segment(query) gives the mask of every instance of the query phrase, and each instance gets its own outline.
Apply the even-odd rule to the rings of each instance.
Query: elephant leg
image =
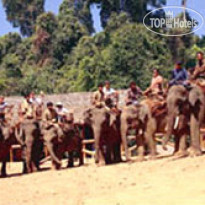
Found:
[[[67,167],[74,167],[74,161],[73,156],[73,152],[71,152],[73,151],[69,152],[69,156],[68,159],[69,157]]]
[[[2,163],[1,171],[1,175],[0,176],[2,177],[6,177],[7,176],[6,171],[6,161],[5,159]]]
[[[154,138],[154,133],[145,132],[144,136],[145,136],[146,141],[148,144],[150,156],[151,159],[155,159],[157,154],[156,148],[156,144]]]
[[[114,147],[113,153],[114,157],[114,162],[117,163],[121,162],[122,161],[121,158],[121,144],[119,143],[117,143]]]
[[[82,142],[80,142],[79,149],[78,154],[79,152],[79,166],[83,165],[84,163],[83,153],[82,148]]]
[[[61,162],[59,158],[58,157],[55,152],[56,152],[55,145],[51,142],[46,142],[46,144],[48,151],[49,152],[52,159],[52,162],[54,169],[59,169],[61,166]]]
[[[40,169],[40,161],[43,151],[43,143],[41,142],[37,142],[39,143],[36,143],[35,147],[33,149],[33,156],[35,169],[39,171]]]
[[[111,158],[112,152],[111,146],[103,146],[104,150],[103,151],[106,165],[107,164],[111,164],[112,162]]]
[[[148,145],[151,158],[152,159],[156,158],[157,153],[156,148],[156,143],[154,139],[154,135],[156,130],[156,122],[154,120],[150,120],[149,122],[148,120],[148,123],[146,127],[146,129],[144,133],[145,138],[146,142]]]
[[[22,173],[24,174],[28,173],[26,159],[26,146],[23,146],[22,149],[22,156],[23,164],[23,168]]]
[[[175,134],[174,137],[175,142],[174,147],[174,154],[178,152],[179,150],[180,142],[180,138],[178,134]]]
[[[200,123],[198,119],[197,121],[197,119],[192,113],[191,118],[190,124],[191,126],[190,125],[191,133],[191,146],[188,151],[189,151],[190,156],[200,156],[202,153],[200,146]]]
[[[101,133],[100,129],[94,128],[95,143],[95,162],[97,165],[100,161],[100,158],[102,155],[100,147],[100,137]]]
[[[129,161],[130,159],[128,147],[127,140],[127,135],[128,129],[127,122],[123,123],[121,125],[121,136],[122,144],[124,148],[125,153],[126,161]]]
[[[144,159],[144,151],[145,153],[144,146],[144,142],[143,135],[138,135],[140,136],[136,136],[137,151],[138,153],[138,161],[143,161]]]
[[[187,156],[186,147],[187,149],[186,143],[186,139],[187,135],[185,134],[183,134],[179,137],[177,137],[179,142],[178,149],[174,154],[174,155],[179,157],[183,157]]]
[[[33,168],[32,165],[31,157],[32,153],[31,152],[31,148],[29,147],[27,147],[26,152],[26,164],[28,173],[30,173],[34,170],[31,169]]]

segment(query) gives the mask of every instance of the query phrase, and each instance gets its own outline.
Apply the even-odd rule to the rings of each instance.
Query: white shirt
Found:
[[[108,88],[104,87],[103,90],[105,97],[105,98],[109,97],[116,92],[115,91],[113,88],[106,89]]]
[[[2,102],[4,103],[0,104],[0,113],[4,113],[5,110],[8,105],[6,102]]]
[[[56,108],[57,114],[62,116],[68,114],[68,109],[67,109],[63,107],[61,108]]]

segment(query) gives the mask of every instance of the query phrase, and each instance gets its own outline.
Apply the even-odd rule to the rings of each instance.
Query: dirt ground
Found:
[[[27,175],[20,175],[22,166],[21,163],[13,163],[8,165],[9,178],[0,179],[0,205],[40,205],[45,204],[54,205],[58,204],[75,205],[130,205],[136,204],[151,205],[155,204],[160,205],[170,204],[175,205],[191,205],[195,204],[198,205],[205,204],[205,156],[194,158],[190,158],[176,159],[172,157],[166,157],[152,161],[122,163],[114,165],[97,167],[91,160],[81,167],[71,168],[64,168],[60,171],[50,170],[50,162],[43,165],[44,171]]]

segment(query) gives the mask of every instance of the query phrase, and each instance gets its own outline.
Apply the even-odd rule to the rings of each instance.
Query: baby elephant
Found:
[[[74,152],[78,153],[79,157],[79,165],[83,165],[82,143],[82,138],[78,126],[68,122],[64,122],[59,125],[58,124],[54,124],[53,126],[48,129],[44,129],[43,133],[44,135],[44,141],[50,154],[52,160],[53,166],[55,169],[59,169],[61,166],[61,159],[63,158],[63,154],[66,152],[70,153],[69,154],[69,158],[68,162],[67,167],[72,167],[74,166],[74,162],[73,158]]]

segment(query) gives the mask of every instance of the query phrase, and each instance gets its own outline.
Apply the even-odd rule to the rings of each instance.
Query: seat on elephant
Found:
[[[167,112],[167,105],[166,100],[154,100],[148,99],[143,102],[143,103],[147,104],[149,107],[151,111],[153,117],[158,117],[162,115],[165,115]]]
[[[152,116],[156,117],[160,117],[159,116],[167,114],[167,105],[166,101],[160,101],[156,103],[156,105],[155,103],[151,109]]]

